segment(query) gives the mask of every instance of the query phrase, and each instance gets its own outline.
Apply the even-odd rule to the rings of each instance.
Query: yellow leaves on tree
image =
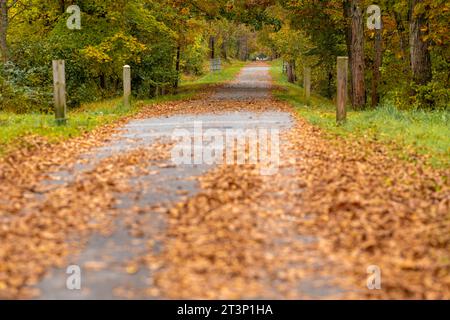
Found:
[[[125,64],[134,63],[140,64],[141,60],[141,54],[146,51],[149,50],[147,46],[139,42],[135,37],[127,35],[122,32],[118,32],[114,36],[107,38],[97,46],[89,46],[80,51],[84,57],[94,65],[98,65],[97,68],[104,69],[106,67],[118,72]]]

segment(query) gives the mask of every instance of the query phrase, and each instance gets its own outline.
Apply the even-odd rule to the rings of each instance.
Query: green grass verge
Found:
[[[223,63],[222,70],[214,72],[210,72],[193,80],[191,79],[186,79],[181,81],[181,87],[185,86],[198,85],[203,85],[220,84],[234,79],[246,63],[246,62],[235,60]]]
[[[132,115],[139,111],[140,106],[170,101],[181,100],[189,98],[193,96],[200,90],[208,85],[219,84],[233,79],[245,64],[242,62],[233,62],[228,64],[220,71],[208,74],[197,79],[181,84],[180,89],[178,94],[167,95],[147,100],[137,103],[133,103],[131,107],[125,108],[120,98],[85,104],[78,109],[68,112],[68,123],[64,126],[58,126],[55,122],[54,115],[49,115],[36,113],[26,114],[17,114],[5,112],[0,112],[0,157],[5,155],[8,151],[16,147],[20,147],[21,138],[28,135],[37,135],[45,137],[51,142],[55,142],[65,139],[77,136],[90,131],[99,126],[111,123],[122,117]]]
[[[55,121],[54,115],[34,113],[28,114],[17,114],[4,112],[0,112],[0,157],[5,155],[8,151],[17,147],[21,147],[21,138],[30,135],[36,135],[45,137],[51,142],[56,142],[65,139],[78,136],[94,129],[99,126],[108,124],[114,122],[120,118],[134,114],[139,111],[140,106],[169,101],[180,100],[191,97],[193,94],[184,94],[161,96],[157,98],[147,100],[137,103],[133,103],[131,107],[125,107],[120,98],[85,104],[79,109],[67,113],[68,120],[66,125],[57,125]]]
[[[420,154],[428,155],[430,164],[436,167],[450,167],[450,111],[400,111],[394,105],[387,103],[377,108],[360,111],[348,110],[347,122],[343,125],[337,127],[335,117],[335,107],[332,101],[319,96],[312,95],[310,106],[306,106],[306,101],[303,89],[297,85],[287,82],[286,77],[282,74],[281,61],[273,61],[271,67],[271,73],[275,83],[280,86],[280,90],[275,90],[274,95],[279,99],[291,103],[299,114],[312,124],[318,126],[335,135],[347,137],[356,137],[389,143],[394,143],[406,150],[411,150]],[[400,155],[408,158],[408,152],[404,152]]]

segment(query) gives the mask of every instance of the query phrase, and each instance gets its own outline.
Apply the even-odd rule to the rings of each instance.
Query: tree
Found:
[[[360,109],[366,104],[365,69],[364,37],[364,26],[362,9],[361,4],[361,0],[352,0],[351,5],[351,27],[352,31],[351,44],[351,65],[352,79],[353,97],[352,102],[355,109]]]
[[[381,78],[381,69],[383,58],[383,48],[382,29],[383,25],[381,15],[381,7],[379,13],[377,7],[368,8],[368,13],[372,15],[371,17],[372,21],[369,20],[372,31],[370,31],[371,35],[374,39],[373,44],[373,50],[372,77],[371,99],[371,103],[372,107],[376,107],[380,103],[379,85]]]
[[[345,35],[347,50],[347,55],[349,59],[350,77],[350,83],[349,87],[350,95],[350,100],[353,105],[353,84],[352,80],[353,76],[352,42],[352,5],[351,0],[343,0],[343,12],[345,28]]]
[[[380,69],[382,65],[382,45],[383,47],[382,40],[382,33],[381,29],[376,29],[374,37],[374,58],[373,67],[372,82],[371,99],[371,103],[372,107],[376,107],[380,102],[379,87],[379,83],[381,78],[381,74]]]
[[[10,8],[7,3],[7,0],[0,0],[0,52],[2,59],[3,62],[6,62],[8,60],[8,56],[7,51],[8,51],[7,44],[7,32],[9,20],[8,13],[9,15],[9,10]]]
[[[8,61],[8,52],[7,35],[10,22],[18,15],[26,9],[31,6],[31,2],[24,0],[0,0],[0,52],[1,58],[4,63]],[[11,13],[14,9],[14,11],[11,15]]]
[[[429,43],[428,39],[429,29],[428,23],[425,12],[426,8],[423,0],[410,0],[410,52],[411,62],[412,80],[415,85],[426,85],[432,78],[432,70],[431,59],[429,49]]]

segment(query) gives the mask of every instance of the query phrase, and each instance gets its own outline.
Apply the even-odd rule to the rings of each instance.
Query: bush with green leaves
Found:
[[[42,77],[46,72],[45,67],[35,67],[27,69],[22,69],[10,62],[9,62],[2,66],[0,73],[0,84],[1,88],[0,99],[0,110],[11,111],[19,113],[25,113],[33,111],[46,112],[50,111],[52,99],[51,89],[45,86],[42,86]]]
[[[10,60],[2,69],[0,105],[0,109],[18,112],[52,112],[52,60],[59,59],[65,60],[67,103],[69,108],[75,108],[84,103],[121,95],[123,66],[127,64],[132,67],[132,85],[133,93],[140,98],[150,98],[173,86],[179,76],[176,70],[176,58],[179,34],[174,31],[175,26],[157,4],[138,0],[123,2],[90,0],[79,2],[82,14],[82,30],[69,30],[66,25],[69,14],[61,12],[57,5],[37,0],[33,7],[25,11],[15,19],[10,28],[10,33],[15,35],[9,44]],[[182,64],[187,72],[200,73],[207,45],[201,40],[191,45],[186,42],[182,49]],[[202,39],[202,32],[198,32],[198,38]]]

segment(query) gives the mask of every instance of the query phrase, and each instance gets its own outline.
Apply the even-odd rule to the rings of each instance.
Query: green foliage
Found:
[[[208,50],[205,43],[205,39],[201,36],[200,36],[195,39],[193,43],[187,46],[185,53],[183,57],[182,68],[185,73],[191,75],[198,76],[204,73],[203,63],[204,65],[205,58],[208,54]]]
[[[113,1],[85,0],[77,2],[81,10],[81,30],[69,30],[65,24],[69,15],[65,10],[69,3],[53,1],[31,0],[28,7],[12,7],[10,15],[14,17],[8,28],[9,64],[3,66],[0,75],[0,83],[2,90],[0,98],[0,109],[23,113],[32,111],[41,112],[52,112],[52,59],[65,59],[66,73],[67,101],[69,109],[77,108],[82,104],[120,95],[122,90],[122,65],[129,64],[132,69],[132,93],[138,98],[143,99],[166,93],[170,93],[177,84],[182,72],[195,76],[201,76],[205,71],[205,61],[209,59],[210,51],[208,39],[213,35],[216,39],[216,51],[220,53],[225,60],[235,58],[239,52],[238,43],[240,37],[250,38],[251,31],[240,24],[228,21],[219,17],[224,16],[223,1],[201,3],[199,9],[184,1],[172,0],[145,0]],[[234,9],[229,8],[243,19],[257,20],[264,15],[260,10],[250,10],[241,4]],[[181,55],[177,62],[177,52]],[[254,44],[247,42],[247,47]],[[212,16],[219,19],[210,20]]]
[[[413,84],[410,86],[415,90],[415,95],[411,97],[411,104],[414,110],[420,109],[427,110],[446,109],[450,111],[450,88],[442,86],[442,82],[431,80],[427,85],[417,86]]]
[[[382,14],[382,57],[381,78],[378,84],[378,93],[382,101],[393,101],[400,109],[420,110],[449,109],[450,71],[450,49],[449,32],[450,2],[443,0],[425,0],[416,2],[415,8],[411,8],[412,1],[404,0],[395,1],[391,0],[369,1],[360,2],[364,12],[369,5],[376,4],[380,6]],[[343,55],[350,56],[350,45],[347,40],[350,18],[346,16],[344,3],[349,1],[326,0],[322,1],[308,0],[280,0],[276,6],[270,8],[270,16],[278,19],[284,23],[280,29],[266,27],[260,32],[259,41],[277,57],[281,57],[288,62],[295,61],[297,78],[301,81],[303,68],[305,64],[312,68],[312,83],[314,91],[329,98],[335,95],[335,77],[336,57]],[[413,84],[410,57],[410,18],[421,13],[425,22],[421,28],[424,35],[420,40],[427,44],[431,56],[433,80],[422,87]],[[373,71],[375,61],[375,31],[365,28],[364,41],[366,92],[368,104],[372,93]],[[365,13],[363,17],[364,24],[367,16]]]
[[[46,82],[42,79],[46,71],[45,68],[39,67],[34,67],[26,70],[22,69],[10,62],[9,62],[4,65],[0,71],[0,110],[8,111],[14,111],[18,113],[24,113],[36,110],[42,112],[47,112],[51,106],[52,100],[52,95],[46,88],[41,86],[41,82]],[[35,108],[39,105],[39,109]]]
[[[211,57],[210,37],[214,38],[216,56],[226,60],[237,58],[246,59],[263,53],[268,56],[280,57],[294,65],[297,81],[302,82],[303,66],[312,67],[312,90],[331,99],[335,93],[336,56],[347,55],[346,35],[348,19],[344,18],[343,1],[331,0],[322,1],[306,0],[218,0],[214,1],[154,0],[88,0],[78,1],[82,14],[82,30],[69,30],[66,26],[68,1],[27,0],[28,6],[12,6],[10,15],[15,17],[10,21],[7,36],[11,65],[2,66],[0,108],[4,110],[51,112],[52,74],[51,59],[65,59],[66,65],[68,104],[70,108],[78,107],[83,103],[121,95],[123,64],[132,66],[132,87],[134,95],[141,99],[173,91],[183,73],[197,78],[207,70],[205,62]],[[409,56],[409,0],[382,0],[375,2],[381,7],[383,16],[383,59],[381,79],[378,88],[382,101],[393,101],[400,109],[449,109],[450,49],[448,22],[450,13],[450,4],[444,0],[422,0],[411,13],[416,14],[422,13],[427,21],[424,40],[429,45],[434,79],[426,85],[418,87],[412,84]],[[366,92],[370,98],[375,49],[374,32],[365,28]],[[367,7],[372,1],[361,1],[363,8]]]
[[[280,1],[281,6],[271,8],[271,15],[284,22],[281,28],[277,29],[266,27],[260,33],[259,39],[261,43],[272,51],[275,56],[280,57],[287,62],[294,63],[296,77],[301,84],[303,78],[303,67],[312,67],[312,84],[313,90],[331,99],[335,90],[335,65],[337,56],[346,55],[345,40],[343,26],[343,18],[338,13],[341,6],[332,1]]]

